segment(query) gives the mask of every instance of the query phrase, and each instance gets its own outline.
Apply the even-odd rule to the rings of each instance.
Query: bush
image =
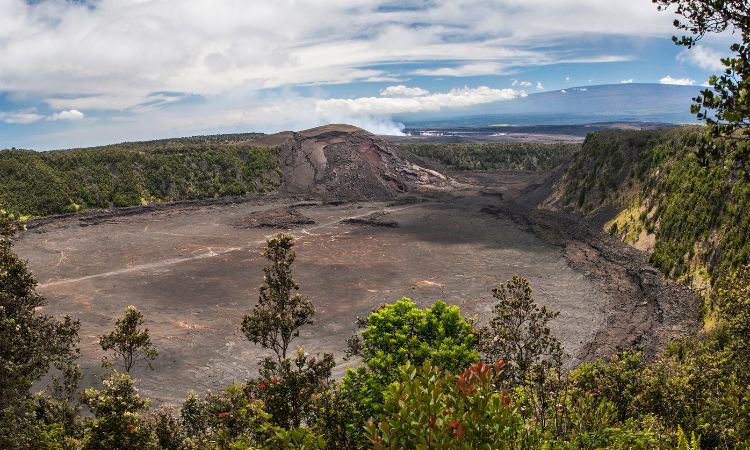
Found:
[[[502,370],[504,364],[498,363],[493,368],[481,362],[473,364],[457,377],[449,371],[425,362],[420,368],[407,363],[399,367],[400,382],[389,387],[386,392],[383,411],[376,420],[370,420],[366,426],[366,435],[374,449],[422,448],[427,449],[496,449],[525,448],[530,437],[525,434],[523,419],[513,410],[511,396],[506,392],[495,392],[495,378]]]
[[[95,418],[88,423],[88,430],[85,442],[85,449],[140,448],[149,448],[153,443],[152,436],[148,427],[144,426],[140,412],[149,408],[149,401],[140,398],[134,384],[134,380],[127,374],[114,373],[104,381],[104,390],[87,389],[84,393],[83,403],[89,407]]]

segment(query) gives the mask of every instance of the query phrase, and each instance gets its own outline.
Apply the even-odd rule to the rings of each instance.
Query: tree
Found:
[[[101,347],[105,351],[111,351],[116,359],[121,361],[126,373],[130,373],[131,369],[137,361],[142,360],[146,361],[149,367],[153,369],[150,362],[158,356],[157,350],[152,346],[148,329],[140,329],[144,322],[143,315],[136,307],[131,305],[126,308],[122,317],[117,319],[115,329],[108,334],[101,337],[99,342]]]
[[[456,306],[449,306],[440,300],[431,307],[422,311],[411,299],[403,298],[396,303],[382,306],[370,314],[367,319],[358,321],[362,332],[349,341],[349,354],[361,357],[365,365],[348,371],[344,377],[341,388],[342,394],[355,400],[356,407],[352,414],[355,423],[360,423],[378,414],[382,410],[384,392],[388,385],[398,380],[397,367],[408,362],[420,366],[428,359],[435,366],[453,372],[461,372],[471,364],[479,360],[472,324],[464,319]]]
[[[333,355],[329,353],[324,354],[322,358],[310,358],[300,346],[293,360],[289,359],[284,360],[279,368],[271,358],[266,360],[261,368],[259,378],[248,383],[246,390],[252,398],[257,398],[264,402],[266,411],[271,414],[271,423],[285,428],[297,428],[305,424],[312,424],[314,417],[313,398],[320,395],[329,389],[331,385],[331,372],[335,364]]]
[[[461,371],[470,364],[478,360],[478,354],[475,348],[475,341],[473,326],[461,316],[457,306],[448,306],[444,301],[438,301],[432,306],[422,311],[410,298],[403,298],[393,304],[385,305],[372,312],[365,321],[360,321],[359,325],[363,330],[360,335],[352,337],[349,342],[349,352],[353,355],[360,356],[369,369],[388,379],[395,379],[394,368],[409,361],[416,365],[420,365],[428,359],[435,365],[454,372]]]
[[[561,366],[563,352],[561,344],[552,334],[548,324],[553,319],[558,316],[559,312],[549,312],[545,306],[540,307],[534,302],[531,287],[526,279],[515,276],[505,284],[493,290],[493,295],[498,301],[493,310],[494,314],[488,325],[480,330],[480,348],[489,362],[506,361],[510,363],[509,373],[511,381],[517,384],[522,384],[533,365],[545,361],[552,366]]]
[[[673,41],[678,45],[692,48],[708,33],[723,33],[728,30],[741,35],[741,43],[733,43],[730,48],[733,56],[720,60],[725,68],[723,74],[711,77],[708,82],[710,86],[694,98],[694,104],[691,109],[698,119],[706,122],[708,128],[698,156],[705,162],[712,160],[732,159],[744,168],[750,161],[750,149],[748,142],[750,127],[750,3],[746,0],[652,0],[660,11],[666,11],[674,7],[675,11],[681,18],[674,21],[675,28],[689,32],[692,36],[673,37]]]
[[[180,418],[191,445],[184,445],[179,448],[256,448],[257,444],[263,440],[264,433],[261,429],[268,425],[269,414],[263,410],[263,402],[249,397],[241,385],[230,385],[224,390],[216,393],[208,392],[202,398],[191,392],[180,409]],[[230,444],[244,442],[245,446],[232,447]]]
[[[33,415],[30,388],[53,367],[64,374],[77,374],[75,362],[78,354],[77,348],[79,323],[66,316],[60,319],[41,313],[37,310],[46,304],[46,300],[35,291],[37,282],[26,265],[13,251],[11,240],[14,230],[11,217],[0,209],[0,343],[0,430],[0,448],[16,448],[35,447],[34,442],[39,438],[37,418]]]
[[[152,441],[150,430],[145,425],[139,412],[148,409],[149,401],[140,397],[132,379],[129,374],[122,374],[115,372],[104,383],[104,390],[87,389],[83,396],[83,403],[88,406],[95,417],[88,425],[89,429],[86,438],[85,449],[92,450],[121,448],[126,449],[139,449],[148,448]]]
[[[736,364],[741,383],[750,384],[750,265],[745,265],[718,280],[715,286],[713,300],[717,307],[722,326],[726,331],[729,337],[728,346],[733,352],[732,359]]]
[[[298,337],[300,327],[313,323],[314,307],[310,300],[296,292],[300,286],[292,279],[291,266],[297,256],[293,249],[294,239],[293,235],[280,233],[267,241],[263,255],[271,262],[271,266],[263,269],[265,274],[263,283],[260,288],[259,299],[251,313],[244,316],[241,330],[250,341],[274,352],[279,367],[287,357],[288,348],[293,338]]]

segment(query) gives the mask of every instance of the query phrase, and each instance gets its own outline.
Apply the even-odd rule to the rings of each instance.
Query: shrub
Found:
[[[502,371],[503,365],[500,361],[493,368],[481,362],[473,364],[458,376],[427,361],[420,368],[407,363],[399,367],[400,382],[387,388],[383,410],[376,420],[370,420],[366,426],[366,435],[374,449],[422,448],[427,449],[500,449],[523,448],[529,439],[525,434],[523,421],[513,409],[511,396],[506,392],[495,392],[495,378]]]

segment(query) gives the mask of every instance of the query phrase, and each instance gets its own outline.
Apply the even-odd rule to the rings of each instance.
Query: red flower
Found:
[[[508,406],[510,405],[511,401],[511,397],[509,396],[503,396],[501,400],[503,405],[507,407]]]
[[[280,378],[276,376],[274,376],[271,378],[271,382],[274,383],[276,383],[280,381]]]
[[[268,385],[265,381],[260,383],[259,383],[258,387],[260,390],[264,390]]]
[[[128,424],[127,427],[129,431],[133,431],[135,428],[136,427],[132,424]]]
[[[455,430],[456,429],[460,427],[460,420],[458,419],[453,419],[450,423],[450,428]]]
[[[224,418],[230,415],[230,413],[228,412],[219,412],[218,415],[219,418]]]

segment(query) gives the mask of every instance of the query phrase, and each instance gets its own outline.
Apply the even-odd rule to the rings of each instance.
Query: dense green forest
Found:
[[[260,192],[275,189],[280,181],[276,150],[251,148],[236,143],[256,135],[224,135],[117,144],[102,147],[43,152],[15,149],[0,151],[0,201],[8,211],[20,216],[39,216],[78,211],[84,209],[130,206],[147,204],[152,202],[210,198],[227,195],[241,195],[248,192]]]
[[[692,126],[673,130],[600,132],[589,135],[558,187],[564,205],[594,216],[619,211],[605,226],[607,232],[619,236],[629,243],[635,244],[653,237],[655,241],[651,254],[651,263],[676,278],[688,276],[697,282],[709,283],[750,261],[750,179],[734,169],[730,160],[703,167],[697,156],[701,130]]]
[[[426,143],[402,144],[398,147],[418,156],[428,158],[439,162],[450,170],[473,170],[544,171],[552,168],[569,159],[573,153],[580,148],[580,144],[557,143],[553,144],[531,143],[509,143]]]

